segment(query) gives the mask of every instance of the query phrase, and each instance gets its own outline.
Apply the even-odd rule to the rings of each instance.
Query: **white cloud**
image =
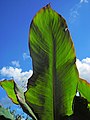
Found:
[[[80,3],[88,3],[90,1],[86,0],[80,0]]]
[[[69,23],[74,23],[78,17],[79,15],[79,10],[82,6],[82,3],[88,3],[90,1],[86,0],[80,0],[80,2],[74,5],[70,10]]]
[[[80,61],[81,60],[77,59],[76,64],[79,72],[79,76],[84,79],[86,79],[90,84],[90,57],[89,59],[88,57],[84,59]]]
[[[13,66],[18,67],[20,67],[19,61],[15,61],[17,60],[11,62]]]
[[[77,4],[72,8],[70,10],[69,22],[71,23],[75,22],[77,17],[79,16],[79,12],[78,12],[81,6],[81,4],[79,3]]]
[[[90,58],[86,57],[88,58],[82,60],[83,64],[84,63],[90,64]]]
[[[22,69],[18,68],[8,67],[3,67],[0,71],[0,75],[5,78],[6,77],[9,79],[13,78],[18,85],[22,87],[24,91],[26,90],[27,82],[28,82],[28,78],[30,78],[31,77],[33,72],[32,71],[32,70],[27,71],[23,72]]]
[[[31,55],[26,54],[28,53],[23,53],[23,59],[25,60],[31,57],[29,56]]]

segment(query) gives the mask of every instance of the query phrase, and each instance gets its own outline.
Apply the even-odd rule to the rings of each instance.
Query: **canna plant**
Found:
[[[74,113],[73,112],[72,107],[74,96],[75,96],[77,91],[79,91],[81,95],[89,101],[90,101],[90,97],[89,93],[90,89],[90,84],[88,83],[84,80],[80,78],[79,79],[79,74],[76,65],[76,56],[73,42],[68,29],[65,19],[51,8],[50,5],[46,5],[48,6],[43,7],[34,17],[31,23],[30,27],[29,40],[29,44],[30,54],[32,58],[33,69],[33,73],[32,77],[28,80],[27,88],[27,92],[23,93],[19,86],[13,81],[15,80],[8,80],[10,81],[5,80],[0,82],[1,87],[5,89],[7,93],[9,98],[16,104],[20,104],[24,112],[25,112],[33,118],[31,119],[38,120],[64,120],[64,117],[68,115],[69,116]]]

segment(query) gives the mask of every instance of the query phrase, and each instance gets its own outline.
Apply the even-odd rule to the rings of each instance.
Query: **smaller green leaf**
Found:
[[[88,100],[89,103],[90,101],[90,83],[89,83],[85,80],[80,78],[78,85],[78,91],[80,92],[82,96]]]
[[[18,104],[19,104],[17,100],[16,95],[14,89],[14,80],[3,80],[5,81],[0,81],[0,85],[6,92],[8,96],[12,101],[13,103]]]
[[[6,109],[1,106],[0,107],[0,118],[9,119],[11,120],[15,120],[13,116],[10,112],[10,111]]]
[[[18,101],[22,108],[24,112],[25,112],[29,115],[35,120],[37,120],[37,119],[34,113],[30,107],[28,105],[25,100],[25,97],[23,92],[21,88],[15,83],[14,82],[15,87],[15,91]]]

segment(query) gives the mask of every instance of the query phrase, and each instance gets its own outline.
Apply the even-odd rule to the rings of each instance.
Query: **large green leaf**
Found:
[[[68,115],[72,114],[72,104],[74,96],[76,93],[77,82],[79,78],[78,73],[75,62],[76,58],[75,54],[74,47],[66,22],[62,16],[57,13],[53,10],[51,8],[48,4],[47,6],[41,9],[35,16],[32,21],[30,28],[30,41],[29,39],[30,53],[32,58],[33,64],[33,76],[29,79],[28,84],[28,91],[25,93],[26,101],[36,114],[38,116],[39,120],[59,120],[61,116]]]
[[[82,96],[88,100],[89,103],[90,101],[90,83],[89,83],[85,80],[80,78],[78,85],[78,91],[80,92]]]
[[[0,85],[4,90],[5,88],[5,92],[6,91],[8,96],[12,101],[13,103],[18,104],[19,104],[17,100],[17,99],[14,89],[14,80],[3,80],[5,81],[0,81]]]

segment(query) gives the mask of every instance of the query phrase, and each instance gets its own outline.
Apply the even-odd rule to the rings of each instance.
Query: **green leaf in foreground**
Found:
[[[5,81],[0,81],[0,85],[6,92],[8,96],[12,101],[13,103],[18,104],[19,104],[17,100],[16,95],[14,89],[14,80],[3,80]]]
[[[61,115],[62,116],[68,115],[72,114],[72,107],[73,99],[76,93],[76,89],[78,80],[79,78],[78,73],[75,62],[76,62],[76,57],[73,43],[67,26],[66,22],[62,16],[57,13],[53,10],[51,8],[48,4],[47,6],[41,9],[36,15],[33,19],[30,28],[30,41],[29,39],[30,52],[33,62],[33,76],[29,79],[28,84],[28,89],[26,93],[25,92],[26,101],[33,110],[37,115],[39,119],[40,120],[59,120]]]
[[[4,118],[3,119],[11,120],[15,120],[14,117],[10,112],[11,111],[9,111],[1,106],[0,107],[0,119]]]

